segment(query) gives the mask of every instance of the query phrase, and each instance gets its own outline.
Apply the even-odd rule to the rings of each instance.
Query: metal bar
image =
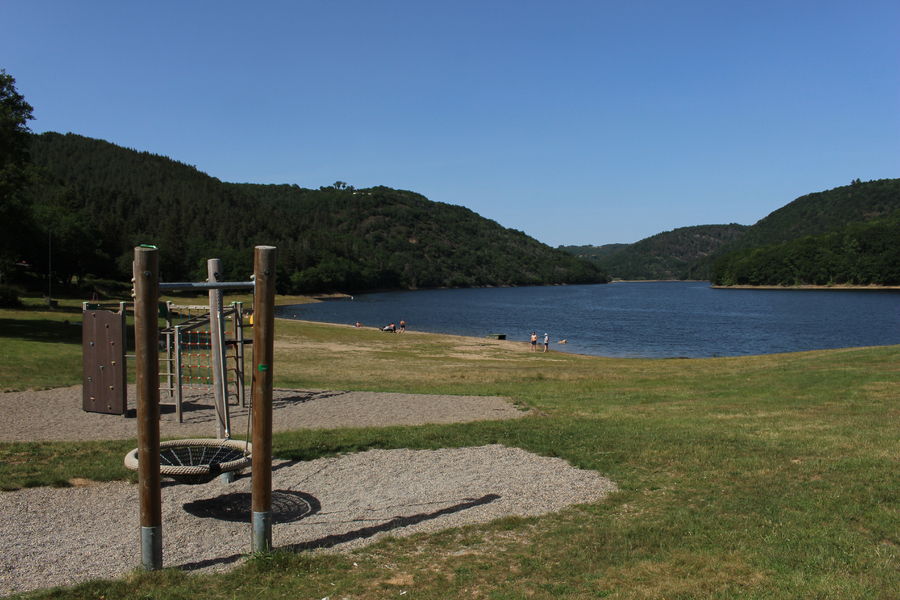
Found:
[[[223,319],[223,295],[221,289],[215,288],[210,288],[209,295],[209,313],[211,353],[210,362],[213,378],[213,388],[217,417],[217,432],[220,439],[230,438],[230,421],[228,411],[224,363],[224,340]],[[209,283],[217,282],[221,278],[222,268],[220,259],[214,258],[207,261]]]
[[[172,357],[173,348],[172,325],[173,327],[172,314],[170,308],[170,302],[166,302],[166,328],[163,332],[166,340],[167,380],[167,390],[171,399],[174,395],[173,382],[172,374],[173,370],[173,355]]]
[[[252,502],[252,552],[269,552],[272,548],[272,521],[271,514],[272,492],[272,412],[274,344],[274,303],[276,272],[276,248],[271,246],[257,246],[254,250],[254,276],[256,284],[254,291],[254,331],[252,385]]]
[[[239,282],[215,282],[181,282],[159,283],[159,290],[166,291],[188,289],[223,290],[228,289],[246,289],[255,287],[255,281]]]
[[[128,335],[126,301],[119,301],[119,312],[121,320],[121,333],[122,355],[123,362],[122,366],[123,380],[123,385],[121,390],[122,408],[123,406],[122,416],[127,418],[128,412],[127,383],[128,377],[128,366],[127,362],[128,356],[126,353],[128,348],[128,343],[127,339]]]
[[[158,257],[156,248],[136,247],[134,251],[133,271],[135,287],[135,334],[137,383],[138,467],[142,562],[143,567],[148,570],[162,569],[162,531],[160,469],[158,328]]]
[[[180,326],[177,325],[173,327],[174,345],[174,363],[173,370],[175,375],[173,380],[177,418],[179,423],[183,422],[182,402],[183,398],[182,391],[182,361],[181,340],[182,332]]]
[[[233,302],[234,312],[233,319],[235,344],[236,376],[236,382],[238,390],[238,399],[241,407],[247,407],[246,400],[244,382],[244,368],[245,364],[244,357],[243,305],[243,302]]]

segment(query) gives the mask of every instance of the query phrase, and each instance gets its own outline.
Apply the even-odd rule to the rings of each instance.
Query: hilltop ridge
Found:
[[[849,185],[801,196],[750,226],[735,224],[686,227],[654,235],[632,244],[596,246],[559,246],[563,250],[591,261],[613,277],[621,279],[710,279],[718,285],[780,286],[791,285],[898,285],[900,278],[900,179],[885,179],[863,182],[857,179]]]
[[[39,176],[26,195],[32,211],[36,239],[45,239],[52,230],[56,252],[52,268],[62,282],[88,274],[112,278],[129,278],[132,246],[142,242],[160,245],[163,276],[171,280],[205,277],[205,257],[220,256],[229,272],[249,273],[252,245],[265,243],[279,246],[279,292],[286,293],[482,286],[603,283],[609,278],[596,266],[480,216],[465,207],[433,202],[414,192],[383,187],[357,189],[341,182],[314,190],[297,186],[225,183],[190,166],[158,155],[120,147],[105,141],[72,134],[45,133],[31,136],[31,155]],[[22,257],[38,271],[45,270],[46,242],[21,249]]]

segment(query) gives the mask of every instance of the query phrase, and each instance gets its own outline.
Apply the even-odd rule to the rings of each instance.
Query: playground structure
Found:
[[[160,390],[164,399],[174,405],[178,422],[183,422],[184,388],[212,390],[219,417],[219,437],[230,437],[229,405],[246,406],[244,367],[245,361],[244,346],[253,340],[245,338],[245,313],[242,302],[232,302],[228,308],[223,307],[222,290],[210,290],[210,305],[181,305],[171,302],[159,303],[159,317],[167,323],[159,333],[159,343],[165,354],[160,357]],[[135,356],[126,354],[127,342],[126,313],[131,303],[104,304],[83,302],[83,411],[127,415],[127,392],[126,387],[128,359]],[[212,282],[221,270],[219,259],[209,259],[208,266]]]
[[[230,405],[246,406],[244,367],[244,346],[253,341],[245,338],[244,313],[242,302],[232,302],[229,307],[223,309],[219,306],[183,305],[168,302],[160,305],[160,314],[166,321],[166,327],[160,331],[160,346],[166,353],[160,356],[160,392],[174,405],[178,421],[183,423],[184,388],[212,390],[216,399],[217,408],[221,405],[225,412],[220,421],[226,438],[230,435],[230,424],[227,412]]]
[[[126,465],[138,472],[140,508],[142,566],[150,571],[162,568],[161,477],[165,475],[187,483],[207,481],[221,472],[233,472],[250,464],[252,469],[251,521],[252,528],[251,552],[269,551],[272,546],[272,394],[273,388],[275,247],[258,245],[254,251],[254,276],[250,282],[221,282],[219,261],[209,261],[210,278],[207,282],[159,283],[157,247],[139,245],[134,252],[134,303],[138,441],[138,447],[126,456]],[[160,442],[160,367],[159,290],[208,289],[210,296],[210,330],[213,379],[219,425],[219,439]],[[228,439],[227,404],[224,394],[224,374],[224,355],[218,341],[222,340],[221,298],[223,289],[252,288],[254,321],[251,399],[252,444]]]

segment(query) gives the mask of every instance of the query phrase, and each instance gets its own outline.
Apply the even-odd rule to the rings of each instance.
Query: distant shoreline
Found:
[[[614,279],[609,283],[644,283],[667,282],[680,282],[703,283],[709,283],[709,280],[699,279]]]
[[[767,285],[763,286],[745,285],[735,285],[731,286],[711,285],[712,289],[733,290],[774,290],[778,291],[782,290],[787,291],[900,291],[900,286],[881,286],[871,285],[865,286],[843,285],[805,285],[787,286]]]
[[[864,286],[854,285],[797,285],[791,286],[769,285],[734,285],[730,286],[709,284],[712,289],[733,290],[783,290],[787,291],[796,290],[805,290],[816,291],[820,290],[839,291],[900,291],[900,286],[890,286],[868,285]],[[666,282],[680,282],[709,283],[708,280],[653,279],[634,280],[615,279],[610,283],[643,283]]]

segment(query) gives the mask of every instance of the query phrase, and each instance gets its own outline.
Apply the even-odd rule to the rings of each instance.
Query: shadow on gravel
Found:
[[[210,518],[233,522],[250,522],[251,510],[251,494],[246,492],[239,492],[193,501],[183,505],[184,510],[194,516],[201,518]],[[274,524],[293,522],[317,513],[321,508],[318,499],[311,495],[302,492],[289,490],[273,490],[272,495],[272,515]]]
[[[314,392],[310,391],[302,392],[298,392],[294,390],[289,390],[295,393],[290,396],[273,398],[273,408],[277,408],[297,404],[299,404],[315,400],[326,399],[341,396],[348,393],[344,391],[322,391]]]
[[[298,552],[332,547],[357,540],[369,538],[379,533],[391,531],[459,512],[499,500],[502,496],[495,494],[487,494],[479,498],[469,499],[454,505],[436,511],[406,516],[396,516],[381,524],[361,528],[342,534],[329,535],[318,539],[296,544],[284,546],[277,549]],[[184,505],[185,510],[196,516],[249,521],[250,493],[237,493],[224,496],[191,502]],[[284,510],[296,510],[298,514],[308,509],[312,511],[289,520],[295,521],[317,513],[321,508],[317,499],[310,495],[295,491],[279,490],[273,492],[273,516],[276,524],[287,522],[280,517],[277,497],[290,508]],[[177,567],[186,571],[196,570],[211,566],[235,563],[242,558],[245,554],[235,554],[229,556],[182,564]],[[221,511],[224,516],[215,516],[209,513]]]
[[[188,396],[182,401],[182,409],[185,423],[197,423],[214,422],[218,420],[213,394],[210,390],[207,394]],[[272,401],[273,410],[282,409],[294,405],[346,395],[347,391],[308,391],[300,392],[292,390],[291,396],[274,397]],[[249,389],[247,395],[248,406],[245,407],[229,402],[229,411],[233,417],[246,415],[250,409],[251,398]],[[176,407],[165,394],[161,393],[160,414],[165,415],[175,414]],[[136,407],[126,409],[124,416],[132,419],[136,418]]]
[[[424,513],[408,516],[397,516],[381,524],[362,528],[342,534],[329,535],[319,539],[283,547],[283,549],[296,552],[324,548],[330,548],[340,544],[371,537],[377,534],[416,524],[493,502],[502,497],[496,494],[488,494],[476,499],[468,499],[464,502],[429,513]]]

